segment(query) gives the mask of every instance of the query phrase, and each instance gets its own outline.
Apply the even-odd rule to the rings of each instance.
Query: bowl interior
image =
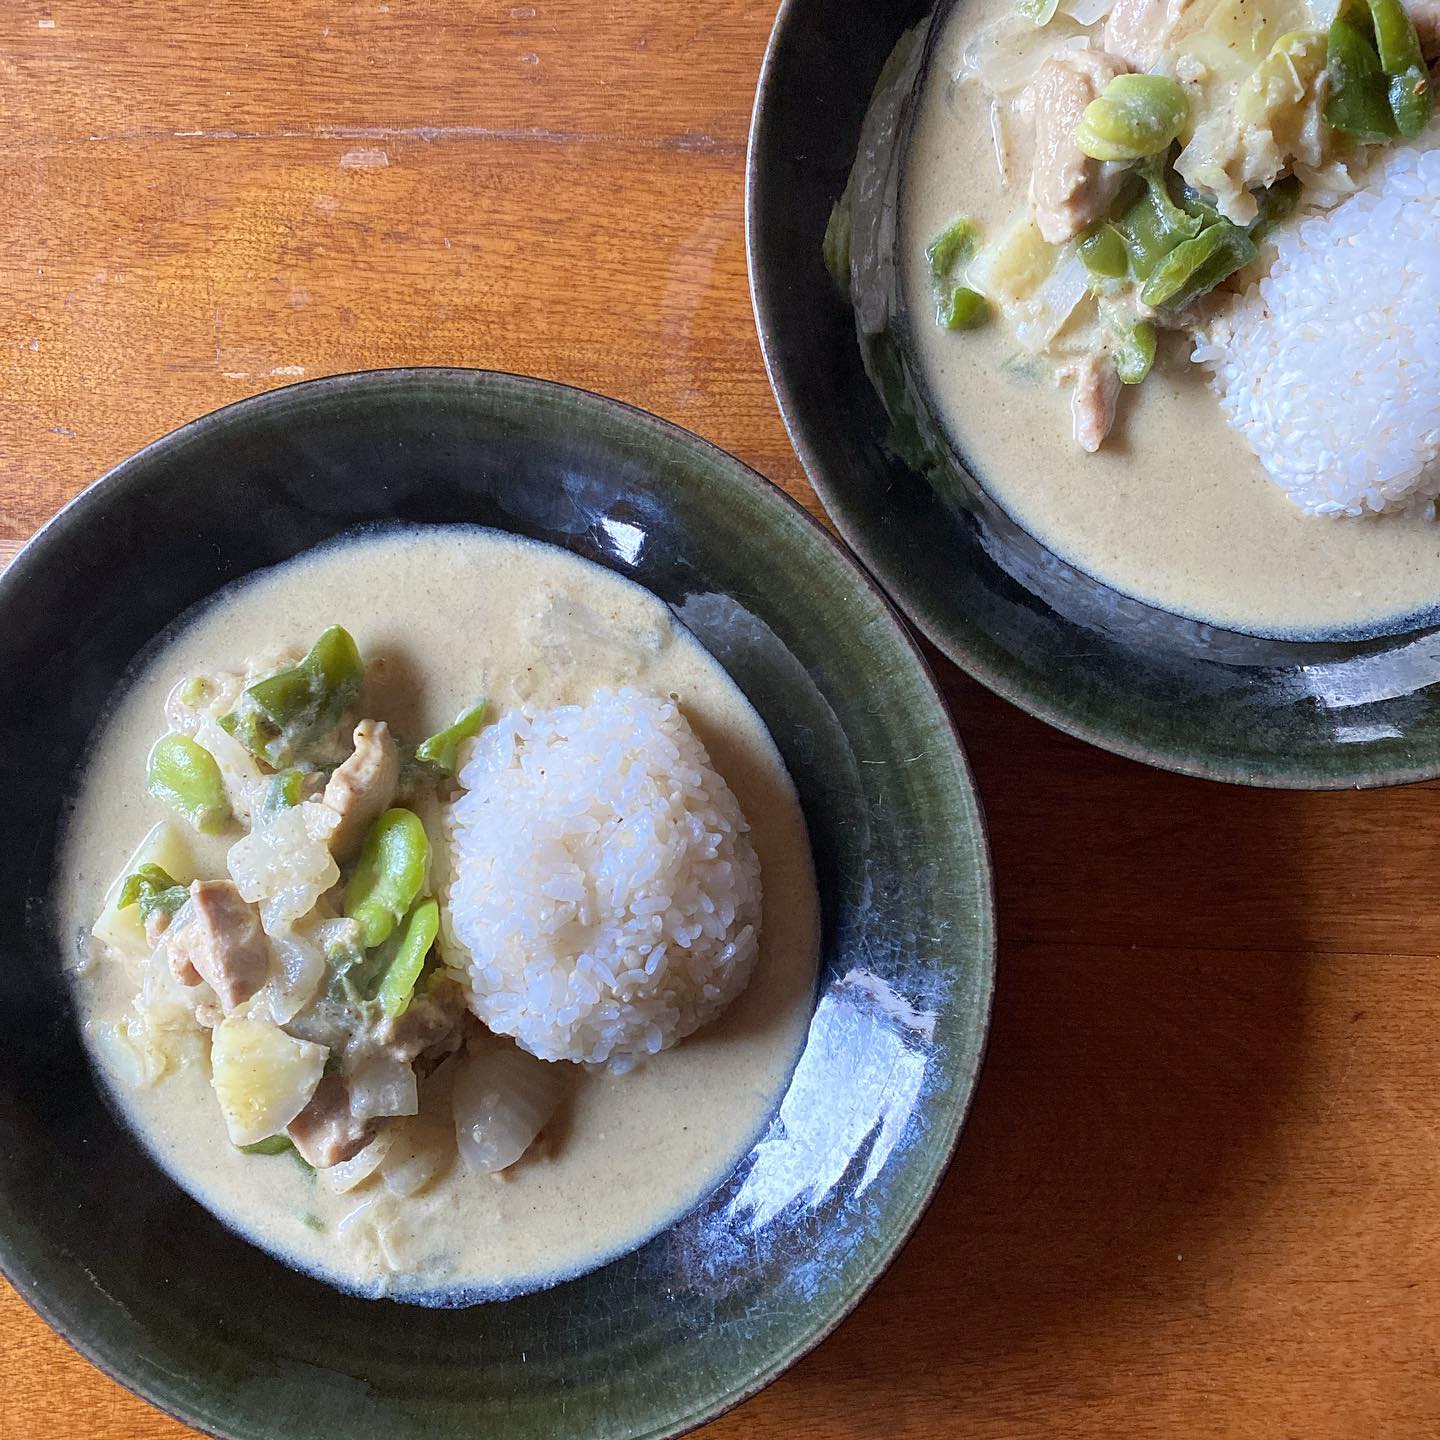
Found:
[[[337,378],[275,392],[199,420],[129,460],[52,522],[0,579],[0,711],[8,800],[0,825],[0,1105],[0,1260],[21,1293],[89,1356],[153,1401],[208,1430],[236,1437],[675,1434],[755,1389],[839,1321],[912,1228],[948,1159],[975,1079],[988,1011],[993,962],[989,883],[981,819],[948,718],[908,638],[862,575],[801,511],[727,455],[649,416],[563,387],[477,372],[420,371]],[[163,626],[220,586],[365,522],[479,522],[552,542],[632,576],[663,597],[733,675],[766,720],[797,783],[811,833],[824,915],[824,957],[812,1030],[777,1120],[723,1189],[641,1249],[549,1291],[453,1311],[358,1300],[287,1269],[234,1236],[155,1168],[106,1107],[89,1073],[63,984],[47,896],[61,797],[106,697],[138,650]]]
[[[1003,513],[951,454],[938,485],[912,471],[884,448],[885,414],[864,370],[851,312],[823,267],[821,245],[830,208],[845,186],[874,81],[902,33],[930,12],[927,0],[783,0],[767,55],[751,130],[747,190],[747,240],[757,321],[771,379],[793,441],[830,516],[872,573],[945,654],[1000,694],[1065,731],[1147,763],[1219,779],[1277,786],[1347,787],[1428,778],[1440,767],[1440,632],[1434,626],[1364,641],[1304,642],[1262,639],[1217,629],[1136,601],[1064,562]],[[911,375],[911,390],[923,405],[924,385]]]

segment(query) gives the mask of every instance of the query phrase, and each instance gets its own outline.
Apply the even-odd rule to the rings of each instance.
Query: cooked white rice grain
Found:
[[[449,810],[453,875],[449,896],[451,927],[468,952],[471,1009],[487,1025],[543,1059],[625,1064],[667,1047],[719,1015],[746,985],[757,956],[761,912],[760,868],[739,805],[674,702],[628,688],[600,692],[589,705],[512,712],[482,733],[458,778],[465,790]]]
[[[1209,366],[1226,416],[1250,443],[1272,479],[1304,510],[1318,514],[1358,515],[1420,504],[1440,493],[1440,150],[1433,130],[1417,144],[1382,151],[1358,192],[1338,206],[1276,233],[1278,256],[1268,275],[1219,311],[1197,343],[1195,359]]]

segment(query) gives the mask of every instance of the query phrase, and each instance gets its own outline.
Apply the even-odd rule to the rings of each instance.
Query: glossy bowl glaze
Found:
[[[931,677],[894,614],[857,567],[795,504],[725,453],[652,417],[581,391],[483,371],[406,371],[339,377],[270,393],[193,422],[117,467],[53,520],[0,577],[0,707],[6,787],[0,836],[0,1262],[18,1291],[92,1360],[152,1402],[215,1434],[256,1439],[675,1435],[751,1394],[824,1336],[874,1281],[918,1220],[953,1150],[980,1063],[994,973],[991,898],[983,824],[960,747]],[[739,683],[766,721],[796,781],[812,837],[824,917],[824,957],[811,1032],[775,1122],[723,1188],[642,1248],[545,1292],[448,1311],[352,1298],[288,1269],[236,1237],[156,1168],[103,1102],[88,1068],[64,983],[47,895],[62,797],[101,706],[131,659],[162,627],[221,586],[362,524],[477,522],[554,543],[635,578],[666,600]]]
[[[868,101],[882,66],[903,32],[930,12],[929,0],[782,0],[761,77],[750,136],[747,187],[747,244],[757,323],[771,382],[795,447],[834,524],[880,583],[943,652],[991,689],[1059,729],[1145,763],[1220,780],[1267,786],[1331,788],[1392,784],[1440,775],[1440,630],[1433,626],[1363,641],[1323,643],[1262,639],[1218,629],[1138,602],[1066,563],[1009,518],[970,476],[952,450],[935,484],[906,468],[882,444],[887,418],[862,366],[852,313],[823,266],[820,248],[830,210],[846,183]],[[909,388],[923,413],[924,383],[912,373]]]

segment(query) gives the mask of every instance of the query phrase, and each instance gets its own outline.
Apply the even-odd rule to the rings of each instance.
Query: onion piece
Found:
[[[285,1025],[307,1005],[317,992],[326,974],[325,956],[316,944],[292,931],[285,931],[273,937],[272,949],[277,963],[256,999],[276,1025]]]
[[[1063,328],[1074,311],[1089,294],[1090,276],[1078,254],[1073,251],[1060,262],[1035,295],[1033,313],[1017,326],[1016,335],[1022,347],[1032,355],[1043,352]]]
[[[1059,9],[1079,24],[1088,27],[1107,17],[1114,5],[1114,0],[1060,0]]]
[[[412,1133],[398,1151],[393,1151],[380,1172],[387,1191],[404,1199],[414,1195],[433,1179],[440,1168],[441,1158],[431,1134],[423,1132],[418,1136]]]
[[[375,1054],[362,1061],[349,1076],[351,1114],[354,1119],[361,1122],[381,1118],[415,1115],[418,1111],[418,1088],[412,1065],[383,1054]]]
[[[458,1060],[452,1095],[458,1151],[468,1167],[482,1174],[501,1171],[520,1159],[556,1111],[567,1090],[571,1075],[565,1062],[544,1062],[508,1042],[497,1042],[470,1049]]]
[[[394,1127],[383,1129],[371,1143],[350,1159],[338,1163],[319,1172],[320,1177],[329,1189],[337,1193],[346,1193],[353,1189],[374,1173],[385,1160],[395,1140]]]

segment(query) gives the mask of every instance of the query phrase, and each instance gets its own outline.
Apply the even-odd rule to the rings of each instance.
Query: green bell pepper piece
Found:
[[[354,641],[343,627],[333,626],[326,630],[302,660],[253,683],[243,693],[236,708],[218,721],[254,755],[280,770],[305,757],[306,751],[330,732],[357,696],[364,678],[364,665]]]

